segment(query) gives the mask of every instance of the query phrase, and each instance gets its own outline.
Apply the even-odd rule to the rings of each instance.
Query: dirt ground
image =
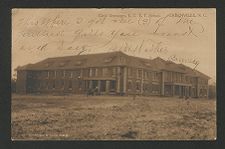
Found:
[[[37,139],[41,140],[45,139],[70,140],[187,140],[191,139],[200,140],[214,140],[216,137],[216,100],[198,99],[190,99],[186,102],[184,99],[164,97],[137,97],[134,101],[132,97],[95,96],[60,96],[26,96],[12,95],[12,120],[11,124],[12,128],[12,139],[23,139],[30,140]]]

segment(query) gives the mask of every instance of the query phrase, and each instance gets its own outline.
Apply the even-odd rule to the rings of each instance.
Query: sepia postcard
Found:
[[[13,8],[12,13],[12,69],[11,84],[12,88],[11,123],[11,132],[12,140],[215,140],[217,135],[216,128],[216,9],[212,8],[178,8],[100,8],[79,8],[37,9]]]

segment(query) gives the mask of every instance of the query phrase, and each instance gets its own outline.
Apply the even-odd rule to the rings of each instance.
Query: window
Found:
[[[128,90],[132,90],[132,81],[128,81]]]
[[[90,68],[89,71],[89,77],[96,77],[98,74],[98,69],[96,68]]]
[[[92,77],[92,68],[90,68],[89,71],[89,77]]]
[[[82,63],[81,59],[80,61],[76,61],[74,65],[78,66],[82,64]]]
[[[106,81],[105,80],[101,80],[100,90],[101,92],[105,92],[106,90]]]
[[[181,82],[185,82],[185,79],[183,74],[181,74]]]
[[[155,94],[159,94],[160,92],[160,86],[155,84],[153,84],[152,87],[152,93]]]
[[[137,73],[137,77],[140,78],[142,77],[142,70],[138,69]]]
[[[181,74],[177,73],[176,74],[176,82],[181,82]]]
[[[141,89],[141,85],[140,82],[136,82],[136,90],[140,90]]]
[[[156,72],[153,72],[153,80],[156,81],[158,80],[158,76]]]
[[[92,68],[92,76],[96,76],[96,69],[94,68]]]
[[[111,81],[110,82],[110,91],[115,91],[116,87],[116,82],[117,81],[113,80]]]
[[[149,88],[149,84],[145,83],[143,85],[143,91],[146,92],[147,92]]]
[[[172,74],[172,78],[173,82],[176,82],[176,73],[173,72]]]
[[[147,79],[148,79],[148,72],[145,71],[144,74],[144,78]]]
[[[168,82],[172,81],[172,73],[171,72],[167,72],[165,73],[166,77],[166,81],[170,81]]]
[[[104,61],[106,63],[110,63],[113,59],[113,57],[107,57],[109,58],[105,58]]]
[[[98,76],[98,68],[95,68],[95,76]]]
[[[150,72],[148,72],[148,79],[152,79],[152,73]]]
[[[78,87],[80,91],[82,87],[82,83],[79,79],[78,86]]]
[[[49,67],[54,64],[52,63],[54,62],[47,62],[46,64],[45,62],[45,67]]]
[[[79,70],[77,70],[73,72],[73,75],[75,78],[79,78],[77,77],[81,76],[81,71]]]
[[[186,83],[190,83],[190,78],[187,76],[185,77]]]
[[[48,72],[47,70],[47,78],[49,78],[50,74],[49,70]]]
[[[53,78],[54,76],[54,71],[50,71],[49,74],[50,78]]]
[[[63,67],[67,65],[70,61],[68,60],[66,61],[64,61],[60,62],[58,66],[61,67]]]
[[[57,77],[63,77],[63,71],[57,71],[56,75],[57,73]]]

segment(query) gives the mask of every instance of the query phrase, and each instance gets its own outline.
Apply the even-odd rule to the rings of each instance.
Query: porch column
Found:
[[[164,96],[164,72],[162,72],[162,80],[161,87],[162,85],[161,91],[161,95]]]
[[[106,92],[108,95],[109,91],[110,81],[108,80],[106,80]]]
[[[90,73],[89,71],[88,77],[92,77],[92,68],[90,68]]]
[[[199,82],[199,78],[197,78],[197,82],[196,91],[196,97],[199,98],[200,90]]]
[[[207,91],[206,96],[207,94],[207,100],[209,97],[209,86],[207,84]]]
[[[179,86],[179,94],[180,98],[182,94],[182,89],[180,85]]]
[[[124,67],[124,71],[123,78],[124,76],[123,81],[123,93],[126,94],[127,88],[127,69],[128,68]]]
[[[170,86],[172,87],[172,96],[174,96],[175,92],[175,85]]]
[[[93,86],[92,88],[93,84],[92,80],[89,80],[89,88],[91,88],[92,90]]]
[[[144,72],[142,68],[141,82],[141,94],[143,94],[143,88],[144,76]]]
[[[102,81],[98,80],[98,93],[100,93],[101,82]]]
[[[120,93],[120,81],[121,71],[119,66],[117,69],[117,93]]]

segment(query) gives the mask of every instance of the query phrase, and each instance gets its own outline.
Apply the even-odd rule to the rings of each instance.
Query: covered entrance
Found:
[[[116,91],[116,80],[89,80],[88,78],[87,82],[88,86],[88,90],[94,91],[98,93],[99,94],[108,94]]]
[[[174,85],[174,96],[185,97],[190,97],[191,95],[191,87],[187,85]]]

